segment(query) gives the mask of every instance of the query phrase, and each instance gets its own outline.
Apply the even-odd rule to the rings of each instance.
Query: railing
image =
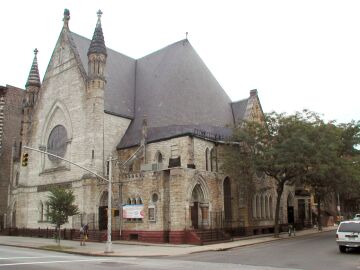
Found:
[[[57,229],[49,228],[44,229],[38,228],[39,229],[19,228],[8,228],[0,231],[0,235],[14,236],[33,237],[46,238],[51,239],[55,239],[58,235]],[[79,240],[80,236],[79,230],[75,229],[67,229],[65,228],[60,230],[60,236],[62,240]],[[107,240],[106,237],[107,236],[106,231],[93,230],[89,230],[89,241],[101,242]],[[112,240],[120,240],[120,234],[119,230],[115,230],[117,231],[112,231]]]

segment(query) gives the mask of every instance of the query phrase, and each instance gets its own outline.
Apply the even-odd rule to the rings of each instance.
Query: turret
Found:
[[[107,55],[101,23],[101,17],[102,13],[100,10],[97,12],[98,18],[94,33],[87,53],[88,59],[88,67],[87,90],[86,94],[87,100],[87,111],[86,115],[87,119],[87,126],[88,146],[91,151],[91,158],[90,163],[88,166],[99,173],[105,172],[104,163],[105,165],[104,148],[104,114],[105,104],[104,106],[105,87],[106,81],[104,72],[106,63]]]
[[[34,57],[33,61],[27,81],[25,86],[26,90],[23,102],[23,115],[21,132],[22,138],[22,143],[26,143],[29,137],[32,120],[33,112],[34,107],[37,101],[38,96],[41,85],[39,73],[37,59],[37,55],[38,51],[36,48],[34,51]]]
[[[98,19],[96,26],[90,46],[87,54],[88,56],[88,72],[90,87],[96,87],[103,88],[106,82],[104,74],[105,66],[106,64],[107,54],[101,23],[101,17],[102,13],[100,9],[97,13]]]
[[[33,61],[28,78],[27,82],[25,86],[26,88],[26,92],[24,100],[24,105],[23,103],[24,108],[27,107],[33,107],[36,101],[39,90],[41,86],[40,78],[39,73],[37,59],[37,55],[38,51],[36,48],[34,51],[34,57]]]

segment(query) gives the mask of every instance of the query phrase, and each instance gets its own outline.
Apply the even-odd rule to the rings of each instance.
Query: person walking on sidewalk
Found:
[[[85,224],[83,228],[83,233],[84,235],[83,240],[84,238],[83,244],[85,247],[86,243],[87,239],[88,241],[88,224]]]
[[[81,226],[79,231],[80,237],[80,246],[82,246],[84,242],[84,231],[83,227],[85,226]]]
[[[80,229],[80,244],[81,246],[85,246],[86,245],[86,241],[88,238],[88,224],[83,225]]]

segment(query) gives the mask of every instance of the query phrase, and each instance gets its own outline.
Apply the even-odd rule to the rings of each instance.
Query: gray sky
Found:
[[[272,111],[292,113],[305,108],[321,113],[328,120],[332,119],[342,122],[360,119],[360,1],[304,0],[300,1],[286,0],[251,0],[245,1],[237,0],[130,0],[59,0],[55,1],[43,0],[13,0],[1,2],[0,24],[2,60],[0,67],[0,85],[8,84],[24,88],[32,61],[34,48],[38,48],[39,52],[38,56],[40,75],[42,79],[61,29],[64,8],[69,8],[71,17],[69,25],[72,31],[88,38],[92,37],[97,18],[96,13],[99,8],[103,11],[102,23],[106,46],[134,58],[138,58],[185,38],[185,32],[189,32],[188,38],[192,45],[233,101],[248,97],[250,89],[257,88],[264,112]]]

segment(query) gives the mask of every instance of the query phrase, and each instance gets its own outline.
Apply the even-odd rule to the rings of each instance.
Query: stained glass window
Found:
[[[47,151],[52,154],[62,157],[64,157],[66,152],[67,144],[67,133],[65,127],[61,125],[56,125],[51,132],[48,140]],[[60,162],[60,160],[53,156],[49,155],[48,154],[49,159],[54,162]]]

